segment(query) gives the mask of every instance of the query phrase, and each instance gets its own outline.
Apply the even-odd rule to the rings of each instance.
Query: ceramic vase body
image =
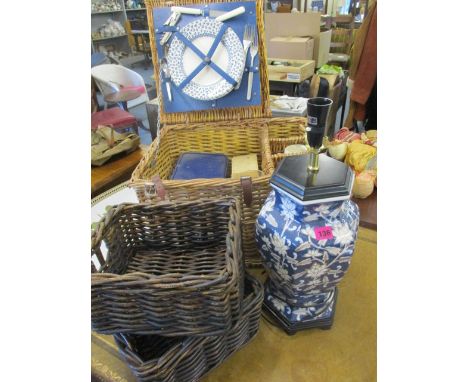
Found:
[[[356,204],[350,200],[304,205],[291,198],[285,193],[274,189],[269,195],[257,218],[256,227],[256,242],[269,277],[265,285],[265,304],[290,323],[302,323],[329,319],[334,313],[336,286],[342,279],[349,267],[354,250],[359,220],[359,210]]]

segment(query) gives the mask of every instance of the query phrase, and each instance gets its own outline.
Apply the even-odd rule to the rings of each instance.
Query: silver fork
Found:
[[[248,51],[251,43],[248,34],[248,25],[246,25],[244,29],[243,41],[244,55],[245,55],[244,66],[245,68],[245,63],[247,60]],[[243,77],[242,75],[238,83],[235,88],[235,90],[239,89],[241,84],[242,78]]]
[[[250,48],[251,61],[249,74],[248,79],[247,100],[251,100],[252,93],[253,77],[253,71],[252,71],[254,63],[255,56],[257,55],[258,49],[258,37],[257,35],[255,26],[251,25],[250,25],[248,29],[249,29],[247,33],[248,35],[248,39],[251,43]]]

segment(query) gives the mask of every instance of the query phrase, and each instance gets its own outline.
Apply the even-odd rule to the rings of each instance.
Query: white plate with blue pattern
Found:
[[[232,28],[228,27],[225,32],[213,55],[211,60],[233,79],[238,83],[241,79],[244,71],[245,55],[242,42]],[[205,66],[182,90],[187,95],[195,99],[205,101],[219,99],[232,91],[235,85],[231,84],[209,66]],[[179,86],[203,60],[188,47],[175,35],[170,44],[167,56],[167,60],[170,71],[172,83]],[[204,54],[208,53],[223,23],[209,18],[202,18],[189,23],[179,31]]]

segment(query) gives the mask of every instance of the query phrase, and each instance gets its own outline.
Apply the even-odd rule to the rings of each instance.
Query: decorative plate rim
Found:
[[[239,82],[244,72],[245,60],[245,54],[242,43],[240,39],[232,28],[228,26],[221,40],[229,55],[229,64],[227,72],[235,81]],[[191,81],[182,90],[184,93],[192,98],[203,101],[208,101],[218,99],[223,97],[236,87],[222,78],[214,84],[210,85],[202,85]],[[177,86],[187,77],[183,67],[183,54],[187,48],[184,43],[174,36],[170,44],[167,56],[167,60],[171,75],[172,82]],[[224,23],[205,17],[186,24],[180,31],[185,37],[191,41],[197,38],[205,36],[215,37]]]

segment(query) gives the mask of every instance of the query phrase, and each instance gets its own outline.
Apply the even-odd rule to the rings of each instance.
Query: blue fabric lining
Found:
[[[164,85],[162,91],[164,112],[171,113],[222,108],[234,108],[246,106],[260,105],[262,92],[260,82],[260,77],[258,71],[258,65],[259,55],[255,57],[254,65],[250,69],[250,55],[248,55],[244,72],[240,81],[240,85],[239,89],[233,89],[229,94],[215,100],[209,100],[205,101],[194,99],[188,96],[178,87],[171,81],[173,102],[168,101]],[[242,43],[242,41],[246,25],[256,25],[256,1],[239,1],[241,2],[200,4],[191,6],[193,8],[201,9],[205,12],[204,16],[192,15],[183,14],[177,26],[163,26],[164,22],[170,17],[171,12],[170,7],[155,8],[152,10],[154,23],[152,27],[156,30],[156,47],[160,58],[164,57],[165,53],[164,47],[160,45],[160,41],[164,32],[172,32],[172,36],[167,43],[168,47],[172,40],[177,34],[176,32],[182,30],[187,24],[200,17],[208,17],[211,11],[219,11],[228,12],[240,6],[244,6],[246,10],[245,13],[223,22],[236,33]],[[252,90],[252,97],[250,101],[246,99],[248,83],[248,74],[250,71],[254,72]],[[219,69],[218,73],[230,83],[234,84],[233,80],[226,79],[219,71],[224,72],[220,69],[212,65],[213,70]],[[204,62],[200,69],[205,68]],[[199,69],[197,65],[195,70]],[[200,57],[204,58],[205,54]]]

